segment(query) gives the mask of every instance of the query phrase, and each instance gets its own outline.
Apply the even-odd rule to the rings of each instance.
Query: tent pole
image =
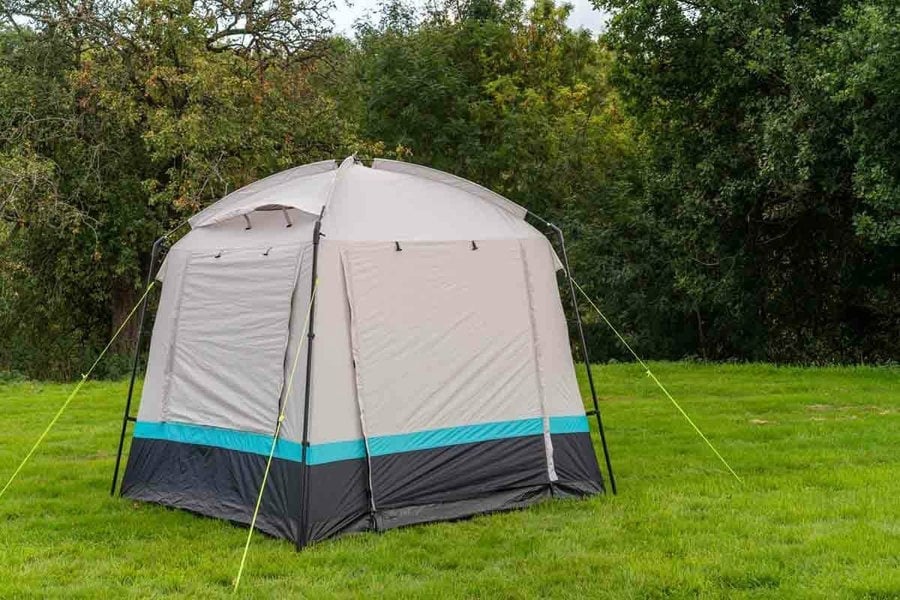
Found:
[[[120,436],[112,481],[110,491],[110,496],[115,496],[128,421],[134,421],[130,414],[137,372],[139,366],[148,299],[146,295],[141,304],[137,337],[135,343],[131,376],[124,410]],[[164,235],[156,240],[152,246],[151,255],[146,281],[146,285],[148,288],[153,280],[156,264],[163,244],[167,237]]]
[[[321,224],[324,213],[325,207],[324,205],[314,226],[313,237],[313,251],[311,272],[311,293],[309,313],[305,388],[302,436],[300,508],[299,530],[296,542],[297,551],[309,544],[308,527],[309,503],[309,468],[308,464],[309,442],[309,428],[311,385],[313,345],[315,334],[314,324],[315,320],[315,295],[317,276],[319,242],[321,235]]]
[[[543,221],[556,232],[561,248],[563,262],[574,311],[579,334],[581,348],[593,404],[592,412],[596,418],[611,488],[613,494],[617,495],[617,488],[609,454],[606,437],[591,369],[589,355],[581,318],[569,265],[563,232],[559,227],[552,223]]]

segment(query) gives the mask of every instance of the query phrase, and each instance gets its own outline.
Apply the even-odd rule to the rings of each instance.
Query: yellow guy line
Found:
[[[624,338],[617,330],[574,278],[569,277],[573,283],[598,314],[644,369],[648,377],[651,378],[704,441],[735,478],[739,482],[743,485],[743,481],[725,459],[717,450],[710,441],[652,372],[645,362],[641,359]]]
[[[319,280],[316,278],[310,297],[305,320],[299,344],[296,350],[286,392],[273,437],[272,443],[250,526],[238,573],[234,581],[233,591],[237,592],[245,565],[252,536],[257,518],[275,450],[285,416],[286,405],[290,395],[303,344],[303,340],[306,336],[310,318],[311,310],[317,289]]]
[[[25,457],[0,492],[0,499],[16,477],[56,423],[64,411],[80,390],[83,385],[123,330],[125,326],[130,320],[156,283],[156,281],[152,281],[136,304],[131,310],[101,353],[87,372],[82,375],[81,379]]]

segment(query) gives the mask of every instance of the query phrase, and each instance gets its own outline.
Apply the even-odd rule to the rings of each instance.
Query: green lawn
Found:
[[[801,598],[900,598],[900,370],[867,368],[778,368],[764,365],[724,366],[660,363],[652,368],[747,483],[739,485],[653,385],[634,364],[595,368],[620,495],[577,501],[551,501],[528,510],[329,541],[297,554],[290,543],[255,535],[240,595],[249,597],[612,598],[742,597]],[[0,503],[0,597],[229,597],[247,530],[214,520],[107,496],[126,383],[88,383]],[[73,386],[17,382],[0,386],[0,480],[2,485]]]

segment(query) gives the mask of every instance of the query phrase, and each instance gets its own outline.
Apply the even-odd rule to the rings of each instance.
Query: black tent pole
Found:
[[[613,471],[596,391],[592,373],[586,340],[568,260],[563,231],[553,223],[549,223],[550,227],[556,232],[561,246],[563,262],[579,333],[581,347],[593,403],[593,412],[596,417],[607,469],[609,476],[611,489],[614,495],[618,493]]]
[[[313,237],[313,247],[311,284],[309,314],[305,387],[301,455],[301,477],[299,530],[296,542],[297,551],[309,544],[308,526],[309,504],[309,468],[308,463],[309,445],[309,426],[313,344],[315,336],[314,330],[315,312],[315,296],[317,284],[318,251],[321,234],[321,224],[325,208],[324,205],[314,226]]]
[[[608,448],[605,432],[590,364],[589,355],[576,295],[569,265],[563,232],[558,226],[534,214],[529,212],[534,217],[553,229],[558,238],[562,255],[563,264],[577,324],[580,344],[593,404],[593,410],[587,414],[593,414],[596,418],[612,493],[617,495],[617,488]]]
[[[111,497],[115,495],[116,488],[128,422],[134,420],[130,415],[137,372],[139,366],[148,299],[148,295],[142,300],[139,316],[139,323],[137,337],[135,342],[132,369],[126,402],[124,410],[120,436],[110,492]],[[155,241],[152,247],[150,261],[146,281],[146,287],[149,287],[153,279],[156,264],[162,246],[167,236],[162,236]]]

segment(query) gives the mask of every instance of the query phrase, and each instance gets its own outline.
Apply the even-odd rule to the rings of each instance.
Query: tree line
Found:
[[[331,33],[332,0],[0,0],[0,369],[43,378],[72,378],[90,361],[141,294],[152,241],[196,211],[242,185],[292,165],[353,154],[418,162],[477,181],[559,224],[567,235],[574,274],[646,357],[815,363],[896,362],[900,337],[900,119],[900,8],[890,0],[808,2],[793,0],[683,2],[672,0],[596,0],[612,17],[601,36],[567,26],[569,7],[546,0],[473,0],[430,4],[424,9],[391,0],[347,37]],[[584,312],[594,359],[626,357],[595,316]],[[137,332],[129,328],[105,374],[115,376],[127,369],[127,349]]]

